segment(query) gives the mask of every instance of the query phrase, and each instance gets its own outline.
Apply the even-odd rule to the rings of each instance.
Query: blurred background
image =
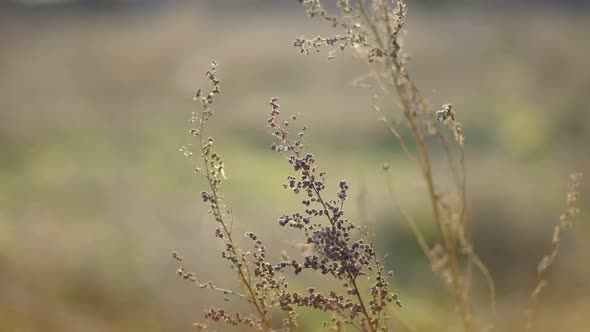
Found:
[[[289,166],[271,151],[265,129],[269,97],[279,96],[284,114],[298,113],[309,128],[308,142],[336,191],[337,180],[348,179],[352,191],[347,211],[350,219],[372,223],[379,236],[380,252],[387,255],[387,268],[395,270],[395,285],[405,305],[399,314],[422,331],[457,331],[458,322],[441,281],[434,277],[406,225],[391,205],[380,167],[390,163],[399,198],[433,239],[436,232],[420,174],[372,113],[368,91],[351,85],[366,69],[345,52],[328,61],[327,52],[303,57],[291,44],[296,37],[333,33],[322,22],[308,19],[296,1],[228,0],[218,1],[110,0],[3,0],[0,4],[0,331],[185,331],[202,318],[202,310],[221,301],[219,296],[179,280],[171,253],[176,250],[184,257],[187,270],[195,271],[202,281],[215,280],[220,286],[233,287],[235,283],[219,255],[220,244],[213,236],[215,227],[199,197],[205,183],[192,173],[192,166],[177,149],[191,140],[187,133],[195,89],[208,86],[204,74],[212,60],[218,61],[222,92],[209,133],[215,137],[227,166],[226,198],[234,211],[237,231],[255,230],[276,253],[297,248],[297,235],[276,225],[277,216],[298,209],[298,199],[282,188]],[[590,8],[586,1],[423,1],[409,1],[406,42],[414,78],[434,107],[449,102],[455,106],[466,136],[470,212],[478,250],[497,280],[502,330],[517,331],[522,325],[528,295],[534,286],[536,263],[550,250],[552,231],[565,204],[569,172],[584,171],[590,177],[590,115],[587,96],[590,89]],[[538,331],[582,331],[590,328],[590,243],[590,178],[582,186],[582,215],[563,239],[561,256],[549,275],[550,286],[542,296]],[[483,314],[476,319],[486,321],[485,285],[479,285]],[[303,322],[303,330],[310,330],[322,316]],[[310,273],[295,288],[316,282]]]

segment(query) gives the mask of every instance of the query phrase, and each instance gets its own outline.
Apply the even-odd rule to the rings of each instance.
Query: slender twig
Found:
[[[550,252],[542,258],[537,267],[537,283],[530,295],[530,305],[527,311],[527,317],[525,325],[525,331],[528,332],[533,330],[538,308],[539,296],[548,284],[546,277],[546,273],[554,263],[558,256],[560,251],[561,233],[570,225],[571,221],[579,215],[579,210],[576,206],[579,194],[579,188],[582,177],[582,173],[570,174],[570,182],[566,202],[566,207],[560,216],[559,221],[554,229],[552,240],[552,247]]]
[[[231,230],[223,220],[220,205],[221,200],[218,191],[218,189],[211,178],[209,164],[209,159],[205,150],[205,143],[203,139],[203,132],[205,121],[200,120],[199,139],[205,172],[207,181],[211,190],[215,204],[212,204],[212,209],[216,209],[215,214],[217,214],[221,220],[220,223],[227,238],[227,241],[233,245],[230,248],[231,252],[236,257],[240,256],[233,244],[234,242],[232,238]],[[239,278],[241,282],[246,289],[249,295],[249,300],[255,307],[267,330],[272,330],[272,326],[267,314],[267,310],[263,307],[265,303],[258,303],[256,295],[252,287],[251,278],[251,274],[248,267],[248,264],[242,264],[234,263],[238,272]],[[242,268],[245,267],[246,271]]]
[[[403,113],[411,128],[418,147],[420,158],[419,160],[423,175],[426,181],[436,223],[440,232],[448,258],[452,277],[451,280],[453,292],[459,306],[465,329],[469,332],[474,330],[470,309],[464,294],[461,290],[459,267],[458,266],[455,241],[452,237],[443,221],[439,208],[439,198],[435,188],[429,151],[428,147],[421,129],[419,129],[412,111],[411,100],[413,100],[412,95],[413,90],[406,85],[411,81],[408,74],[398,56],[398,52],[400,48],[397,40],[393,40],[394,51],[390,53],[390,59],[388,67],[392,67],[396,70],[391,72],[392,78],[396,88],[398,95],[403,106]],[[372,32],[373,37],[382,51],[385,45],[376,26],[366,12],[364,0],[357,0],[357,6],[366,24]]]

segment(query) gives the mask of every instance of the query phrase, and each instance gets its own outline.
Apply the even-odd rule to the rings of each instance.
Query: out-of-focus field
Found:
[[[278,96],[284,113],[301,113],[302,123],[308,124],[311,147],[333,184],[344,177],[351,183],[350,218],[371,220],[379,233],[381,253],[388,253],[387,264],[396,271],[395,286],[406,305],[399,313],[414,325],[428,331],[456,331],[457,323],[440,281],[433,277],[410,232],[390,204],[381,170],[382,163],[390,163],[401,199],[425,229],[435,231],[421,177],[371,111],[368,91],[350,84],[366,70],[346,53],[328,61],[326,54],[301,56],[292,45],[293,38],[331,32],[320,22],[309,20],[296,5],[228,10],[219,7],[171,6],[150,9],[100,10],[61,9],[0,11],[0,331],[183,331],[202,318],[201,310],[221,300],[178,279],[170,252],[178,251],[202,280],[213,279],[230,288],[234,282],[220,258],[213,223],[199,197],[204,185],[177,148],[191,141],[187,134],[194,90],[207,85],[204,74],[213,58],[218,61],[223,92],[210,130],[227,165],[226,197],[236,216],[237,231],[255,229],[276,252],[294,247],[297,239],[276,224],[278,215],[296,209],[299,201],[281,188],[289,166],[270,151],[265,128],[269,97]],[[568,173],[583,170],[590,176],[590,68],[590,13],[524,8],[414,10],[410,7],[406,45],[412,56],[413,75],[434,106],[452,102],[462,122],[466,137],[469,198],[477,247],[498,282],[501,327],[506,331],[522,326],[525,304],[534,284],[536,262],[550,249],[552,230],[565,203]],[[590,178],[582,186],[582,216],[565,237],[559,261],[549,276],[550,286],[542,297],[538,331],[583,331],[590,328],[590,224]]]

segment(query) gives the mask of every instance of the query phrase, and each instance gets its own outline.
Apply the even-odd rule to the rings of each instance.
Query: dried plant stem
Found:
[[[470,260],[480,271],[484,277],[485,280],[488,287],[490,304],[491,314],[492,315],[490,327],[490,331],[495,331],[497,324],[497,313],[496,290],[495,283],[493,278],[490,272],[486,266],[477,254],[473,248],[471,242],[467,239],[466,239],[462,229],[461,230],[459,236],[463,246]]]
[[[397,130],[388,120],[382,113],[376,102],[376,94],[369,86],[365,86],[371,90],[372,100],[372,106],[371,106],[376,113],[380,121],[385,122],[386,126],[390,132],[396,139],[400,144],[400,145],[408,157],[409,158],[419,164],[419,162],[415,155],[411,152],[405,141],[401,135]],[[367,64],[372,70],[372,65],[367,62]],[[373,77],[379,77],[377,75]],[[389,91],[386,88],[385,91]]]
[[[356,282],[356,279],[348,269],[347,274],[349,278],[349,281],[353,287],[355,291],[356,296],[362,309],[363,314],[367,320],[367,324],[368,324],[372,332],[377,331],[379,321],[375,319],[375,326],[373,326],[373,321],[369,313],[366,308],[365,304],[360,294],[360,290]],[[323,209],[327,212],[325,214],[329,221],[331,221],[331,217],[328,213],[328,208],[319,191],[314,188],[314,191],[317,197],[318,202],[322,205]]]
[[[497,323],[496,289],[494,280],[491,274],[474,249],[471,229],[467,213],[467,194],[465,158],[465,149],[461,141],[458,145],[459,149],[459,170],[453,157],[448,138],[437,130],[435,134],[439,139],[444,148],[450,168],[453,174],[457,188],[459,199],[459,222],[457,226],[459,239],[464,251],[467,253],[467,263],[464,281],[464,298],[469,300],[472,281],[473,271],[473,265],[477,268],[483,276],[488,288],[491,313],[491,321],[489,331],[495,331]],[[414,92],[421,101],[423,98],[418,90],[412,82],[408,79]]]
[[[525,331],[529,332],[533,330],[534,324],[536,318],[539,296],[548,284],[546,277],[546,273],[554,263],[560,251],[561,233],[569,227],[572,220],[580,214],[579,210],[576,206],[579,194],[579,188],[582,177],[581,173],[570,174],[570,182],[566,202],[566,207],[560,216],[559,223],[555,226],[552,239],[552,248],[550,253],[544,256],[537,266],[537,283],[530,295],[530,305],[527,314],[527,319],[525,325]]]
[[[238,272],[240,282],[246,290],[249,296],[248,300],[253,304],[256,310],[267,330],[272,330],[272,326],[266,310],[264,308],[264,303],[259,303],[252,286],[251,275],[247,264],[233,263]],[[205,148],[206,145],[203,139],[204,120],[200,122],[200,132],[199,139],[205,172],[207,181],[211,190],[213,197],[215,203],[212,208],[216,209],[215,214],[222,218],[222,211],[220,210],[221,200],[219,196],[218,189],[214,183],[212,178],[210,175],[209,161]],[[237,257],[241,257],[233,244],[232,233],[225,222],[221,219],[219,223],[222,227],[228,242],[232,244],[230,251]]]
[[[438,196],[435,190],[429,153],[424,138],[418,130],[416,125],[412,119],[408,117],[417,140],[422,159],[422,166],[423,172],[427,185],[434,214],[435,220],[442,238],[449,262],[452,277],[451,282],[453,287],[453,291],[456,298],[464,325],[465,331],[474,331],[474,328],[471,316],[471,312],[464,294],[461,290],[461,283],[459,269],[457,259],[456,246],[448,231],[447,227],[444,223],[441,216],[438,200]]]
[[[378,317],[372,317],[367,309],[367,307],[361,295],[361,291],[356,281],[356,278],[351,271],[347,269],[345,274],[348,282],[352,287],[353,292],[355,295],[361,308],[362,314],[365,318],[369,327],[371,332],[376,332],[379,328],[379,321]],[[317,187],[313,187],[312,191],[315,195],[316,201],[320,204],[329,223],[333,222],[335,217],[329,213],[330,210],[326,202]],[[299,151],[292,151],[297,158],[301,158]],[[360,327],[354,324],[351,324],[360,330],[365,330],[362,325]],[[340,209],[342,207],[343,201],[341,201]],[[287,156],[282,155],[287,159]],[[342,315],[339,311],[338,313]]]
[[[367,13],[365,4],[364,0],[356,0],[358,9],[363,17],[363,18],[371,30],[372,33],[376,41],[381,49],[384,49],[384,45],[382,41],[376,25],[374,24],[370,18]]]
[[[412,111],[412,101],[416,95],[417,89],[412,85],[408,74],[398,56],[398,52],[400,48],[396,39],[392,40],[394,49],[390,54],[386,65],[390,70],[395,87],[403,107],[403,114],[410,126],[417,144],[419,152],[419,163],[428,188],[435,221],[439,230],[449,262],[451,273],[452,290],[459,308],[464,325],[465,331],[469,332],[474,331],[474,327],[468,302],[462,289],[459,269],[457,259],[456,244],[442,218],[439,206],[439,198],[435,188],[429,151],[422,131],[419,127]],[[368,15],[363,0],[356,0],[357,6],[366,24],[370,29],[374,39],[381,50],[385,50],[385,44],[380,35],[376,25]],[[398,136],[393,131],[394,136]]]
[[[403,113],[410,126],[417,144],[420,157],[420,165],[426,182],[434,216],[435,222],[439,230],[448,259],[451,273],[451,277],[452,289],[459,308],[465,331],[469,332],[474,331],[474,327],[468,302],[464,294],[461,290],[461,283],[457,257],[455,240],[451,236],[448,229],[441,216],[439,204],[439,196],[436,192],[433,176],[429,150],[422,131],[418,126],[412,113],[411,100],[406,84],[410,81],[407,72],[397,57],[394,52],[392,60],[395,70],[392,74],[396,89],[403,106]]]
[[[377,330],[379,321],[377,320],[373,321],[367,310],[364,302],[361,295],[359,287],[357,286],[356,279],[350,272],[351,271],[347,271],[348,275],[349,275],[350,281],[355,291],[358,300],[363,312],[363,314],[367,320],[367,324],[368,324],[372,332],[378,331]]]

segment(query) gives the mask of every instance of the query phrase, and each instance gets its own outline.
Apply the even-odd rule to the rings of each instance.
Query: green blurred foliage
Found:
[[[350,84],[364,72],[363,66],[342,53],[330,62],[324,53],[305,57],[290,46],[292,38],[330,30],[299,12],[261,9],[240,15],[198,7],[171,7],[152,12],[90,13],[73,11],[0,13],[0,301],[0,325],[11,331],[155,331],[186,330],[201,317],[200,310],[220,300],[177,279],[170,252],[180,251],[202,280],[214,279],[231,286],[233,282],[220,262],[212,224],[199,199],[203,184],[177,149],[190,140],[187,133],[193,91],[207,83],[202,74],[212,59],[218,60],[223,89],[211,130],[227,165],[226,196],[235,213],[238,232],[257,228],[279,255],[281,249],[295,250],[298,240],[275,224],[279,214],[298,208],[298,200],[280,188],[289,168],[268,150],[270,142],[264,130],[270,96],[279,96],[283,113],[301,113],[301,123],[309,125],[309,145],[335,185],[340,178],[348,178],[353,194],[347,212],[350,217],[373,223],[405,304],[402,314],[417,327],[440,332],[433,322],[446,322],[445,331],[457,326],[440,281],[433,277],[407,227],[392,208],[380,169],[383,163],[390,163],[401,200],[429,233],[435,232],[419,173],[369,109],[369,92]],[[582,43],[590,26],[586,14],[550,11],[476,13],[460,11],[426,12],[410,11],[406,44],[413,57],[411,66],[416,80],[434,105],[452,102],[466,131],[471,212],[479,251],[499,282],[501,311],[510,315],[505,328],[516,322],[532,287],[536,261],[549,249],[552,229],[564,203],[568,172],[589,170],[590,117],[586,97],[590,84],[589,44]],[[551,278],[551,287],[542,299],[547,312],[540,327],[582,330],[589,323],[583,312],[588,309],[588,223],[579,222],[565,241],[562,257]],[[583,187],[582,213],[589,207],[588,180]],[[395,105],[384,105],[384,111],[394,115]],[[450,171],[440,165],[436,170],[444,177]]]

